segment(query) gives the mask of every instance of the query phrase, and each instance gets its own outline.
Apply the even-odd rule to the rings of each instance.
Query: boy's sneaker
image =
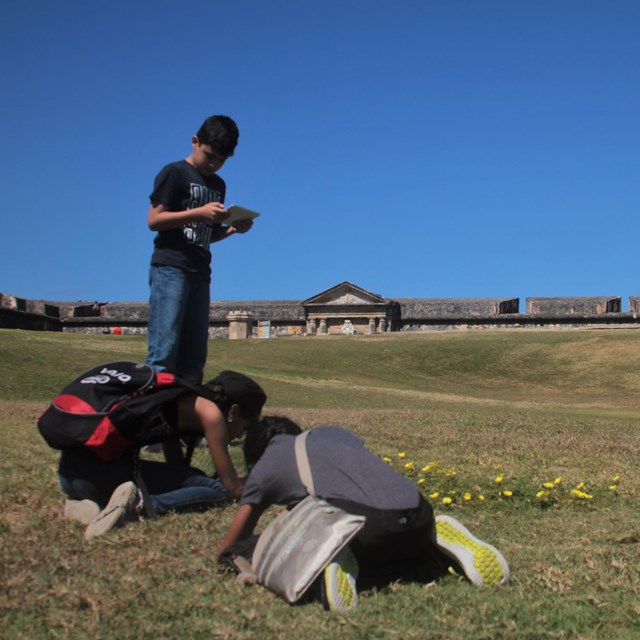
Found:
[[[497,549],[473,536],[462,524],[450,516],[441,515],[436,517],[435,522],[438,548],[453,560],[471,582],[477,586],[505,584],[509,581],[510,571],[506,560]]]
[[[346,546],[324,570],[321,583],[321,598],[325,609],[338,612],[348,611],[356,608],[358,603],[358,596],[356,586],[356,580],[359,570],[357,561],[350,549]]]
[[[143,503],[141,494],[136,486],[133,482],[129,481],[118,486],[114,491],[106,507],[95,516],[88,526],[85,533],[85,537],[88,541],[93,538],[104,534],[116,527],[122,526],[126,521],[135,520],[142,511]]]
[[[86,499],[80,500],[66,499],[64,506],[64,518],[75,520],[84,525],[88,525],[100,512],[100,508],[98,504],[92,500]]]

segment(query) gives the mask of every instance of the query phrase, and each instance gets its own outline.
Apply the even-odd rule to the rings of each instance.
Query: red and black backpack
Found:
[[[77,377],[58,394],[37,421],[38,428],[45,441],[54,449],[78,448],[90,451],[103,461],[115,460],[128,450],[161,441],[176,435],[175,400],[188,392],[206,396],[211,394],[201,385],[195,385],[167,372],[157,372],[147,365],[124,361],[119,361],[99,365]]]

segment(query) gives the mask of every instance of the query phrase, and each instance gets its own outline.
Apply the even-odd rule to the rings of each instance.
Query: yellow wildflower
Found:
[[[550,482],[546,482],[542,485],[546,488],[551,489],[555,487],[554,483]]]
[[[464,500],[467,501],[471,501],[472,499],[472,495],[470,492],[466,492],[464,495]]]
[[[573,489],[571,492],[572,494],[581,499],[585,499],[588,500],[593,498],[593,496],[589,494],[576,489]]]
[[[577,490],[583,489],[585,486],[585,482],[580,482],[576,487]]]
[[[616,491],[618,488],[618,486],[614,484],[609,486],[608,489],[612,491]]]
[[[425,465],[422,469],[423,472],[427,472],[431,469],[432,465],[430,462],[429,464]]]
[[[556,484],[557,485],[561,483],[562,479],[561,477],[557,477],[556,479],[555,477],[554,484]]]
[[[453,499],[447,496],[442,499],[442,503],[446,505],[451,504]]]
[[[384,456],[383,459],[383,461],[387,463],[391,463],[392,461],[392,459],[386,456]]]
[[[404,452],[398,452],[398,457],[402,459],[406,457],[406,453]]]
[[[498,483],[502,483],[504,478],[505,477],[501,474],[495,478],[495,482]]]
[[[429,496],[429,498],[434,499],[438,498],[440,494],[437,491],[432,493]]]
[[[407,470],[414,470],[414,463],[410,461],[404,464],[404,468]]]
[[[621,482],[620,481],[620,477],[621,476],[617,475],[613,478],[612,482],[617,483]]]
[[[425,478],[420,478],[417,483],[417,484],[421,484],[425,483]]]
[[[501,493],[506,497],[511,497],[513,494],[514,493],[510,490],[505,490]]]
[[[547,491],[541,490],[537,492],[536,497],[537,498],[541,498],[546,497],[549,495],[549,491]]]
[[[477,499],[480,501],[484,501],[485,500],[485,496],[481,494],[480,496],[479,494]]]

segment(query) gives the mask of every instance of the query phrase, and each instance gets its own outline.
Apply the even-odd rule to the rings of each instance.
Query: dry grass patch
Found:
[[[431,336],[354,340],[284,340],[213,343],[208,372],[230,367],[256,375],[269,394],[268,411],[288,415],[306,427],[341,423],[363,437],[370,448],[414,479],[445,480],[457,492],[449,505],[432,499],[437,511],[450,513],[504,552],[512,568],[513,582],[504,589],[476,589],[452,576],[435,585],[398,582],[363,594],[359,609],[350,616],[327,615],[317,604],[291,607],[260,587],[242,589],[215,561],[213,553],[235,513],[235,507],[132,524],[87,544],[80,525],[61,519],[62,497],[56,481],[57,454],[40,439],[34,421],[51,397],[77,370],[130,353],[137,361],[144,356],[144,340],[31,334],[0,332],[3,349],[0,353],[0,445],[3,451],[0,503],[2,636],[14,639],[85,638],[89,639],[226,638],[249,639],[300,636],[315,640],[391,638],[571,638],[634,639],[640,636],[640,506],[639,432],[640,398],[632,394],[637,332]],[[531,498],[531,491],[548,481],[563,498],[543,506]],[[583,481],[594,488],[591,500],[571,498],[570,489]],[[441,477],[421,469],[432,461],[455,475]],[[606,489],[615,474],[621,477],[616,492]],[[197,462],[208,468],[207,452],[197,451]],[[488,494],[483,502],[475,498],[480,489]],[[513,486],[511,497],[498,494]]]

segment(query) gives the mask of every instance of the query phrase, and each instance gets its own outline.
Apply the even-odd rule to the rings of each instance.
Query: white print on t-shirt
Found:
[[[203,221],[198,221],[185,224],[183,227],[184,238],[189,243],[203,248],[208,249],[211,242],[213,228],[213,224]],[[217,191],[197,183],[190,183],[190,190],[191,196],[188,204],[187,209],[192,209],[200,207],[210,202],[217,202],[221,201],[221,194]]]

